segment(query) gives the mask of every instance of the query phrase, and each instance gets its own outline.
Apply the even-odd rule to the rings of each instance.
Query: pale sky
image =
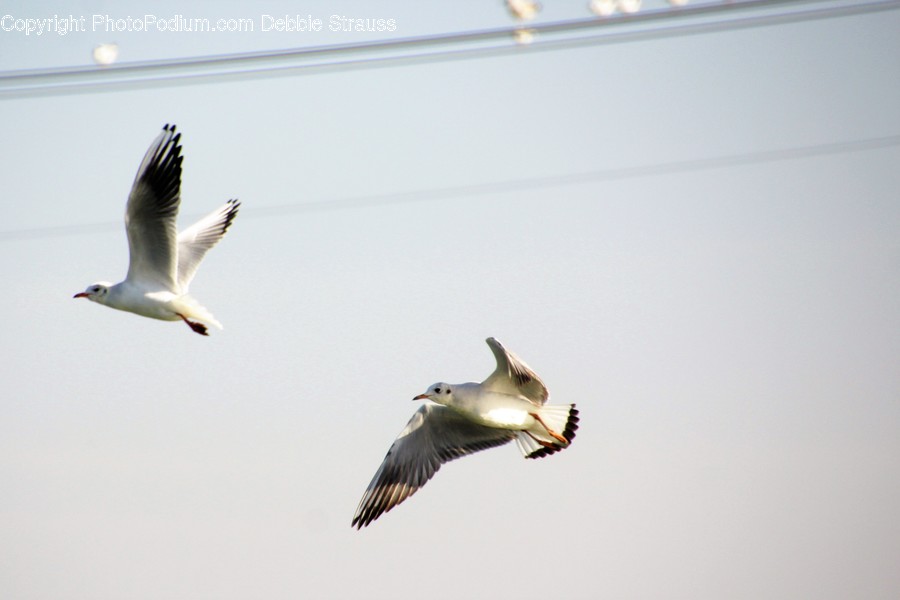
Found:
[[[502,54],[227,80],[15,95],[1,78],[3,215],[0,237],[3,390],[0,407],[0,597],[31,600],[314,598],[432,599],[897,598],[900,592],[900,201],[900,9],[883,11],[540,50],[540,44]],[[0,30],[0,71],[88,66],[97,43],[117,42],[120,63],[379,40],[510,26],[514,22],[499,0],[444,3],[278,2],[204,4],[117,2],[4,2],[0,12],[15,19],[103,15],[253,19],[255,33],[71,32],[65,36]],[[448,463],[419,493],[360,532],[349,527],[356,505],[392,442],[418,405],[409,400],[435,381],[481,381],[495,368],[485,337],[494,336],[541,374],[555,403],[577,403],[583,419],[571,448],[539,461],[525,461],[513,444]],[[203,339],[180,323],[158,322],[71,298],[91,282],[124,278],[128,255],[121,215],[141,156],[166,122],[183,132],[182,227],[234,197],[244,203],[232,229],[202,266],[190,290],[226,327]],[[259,32],[262,16],[299,13],[326,20],[332,14],[397,20],[396,32]],[[587,17],[586,2],[548,2],[534,23]],[[813,1],[789,7],[832,10],[855,3]],[[776,9],[707,16],[711,21],[779,13]],[[664,10],[668,4],[645,0],[643,10]],[[684,24],[660,19],[651,28]]]

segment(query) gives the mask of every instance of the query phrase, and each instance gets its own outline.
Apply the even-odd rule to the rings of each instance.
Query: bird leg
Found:
[[[552,443],[544,441],[539,439],[529,432],[525,431],[526,434],[537,443],[546,448],[556,448],[556,445]]]
[[[528,413],[533,417],[544,427],[550,436],[559,441],[564,445],[568,445],[569,441],[567,439],[556,432],[550,429],[547,425],[537,413]]]
[[[206,326],[201,323],[188,320],[185,316],[179,313],[176,313],[193,331],[201,335],[208,336],[208,330]]]

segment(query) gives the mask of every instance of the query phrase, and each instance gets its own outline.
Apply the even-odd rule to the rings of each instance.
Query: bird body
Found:
[[[169,321],[182,320],[182,315],[189,320],[197,320],[209,323],[221,329],[221,325],[208,310],[199,304],[194,298],[187,294],[179,294],[166,290],[153,290],[127,280],[114,285],[107,283],[108,289],[106,294],[91,298],[96,302],[115,309],[129,312],[142,316],[155,319]]]
[[[541,437],[546,437],[544,428],[534,416],[541,413],[542,407],[537,406],[530,400],[521,395],[515,395],[491,390],[478,383],[452,384],[434,384],[445,390],[449,390],[449,394],[444,394],[446,401],[440,393],[428,398],[459,413],[474,422],[489,427],[517,431],[528,431]]]
[[[475,422],[490,427],[515,430],[523,430],[528,428],[536,421],[530,414],[535,408],[531,402],[522,397],[483,389],[479,384],[470,383],[454,386],[451,393],[454,401],[446,406],[458,411]]]

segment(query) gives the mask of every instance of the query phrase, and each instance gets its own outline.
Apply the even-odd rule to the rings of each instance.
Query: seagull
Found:
[[[579,419],[575,405],[547,405],[549,392],[536,373],[492,336],[486,340],[496,359],[497,367],[484,382],[458,384],[436,383],[412,400],[431,400],[418,409],[392,445],[358,505],[351,526],[360,529],[405,500],[426,484],[445,462],[482,450],[503,445],[515,439],[525,458],[538,458],[550,455],[569,446],[574,438]]]
[[[196,334],[208,335],[207,326],[200,321],[223,328],[210,312],[187,293],[189,285],[206,253],[220,241],[237,215],[240,201],[233,199],[181,232],[176,234],[176,218],[180,204],[181,156],[180,134],[174,125],[167,124],[147,151],[137,172],[126,206],[125,223],[131,260],[125,280],[114,285],[105,281],[93,284],[73,297],[87,299],[109,307],[156,319],[171,321],[183,320]]]

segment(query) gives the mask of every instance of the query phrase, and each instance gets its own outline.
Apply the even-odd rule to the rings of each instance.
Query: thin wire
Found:
[[[664,9],[606,19],[588,18],[464,32],[331,46],[213,56],[193,59],[150,61],[107,67],[50,69],[0,73],[0,99],[79,93],[202,83],[214,83],[242,79],[446,61],[506,55],[526,51],[554,50],[685,35],[691,35],[778,24],[866,14],[900,8],[900,0],[874,0],[806,9],[796,9],[801,4],[822,4],[824,0],[745,0],[723,4],[705,4],[675,9]],[[655,22],[682,21],[738,12],[756,11],[777,6],[781,12],[704,22],[640,29]],[[535,42],[524,46],[511,43],[512,33],[524,28],[536,34]],[[583,30],[600,31],[587,36],[553,39],[552,35],[567,34]],[[493,42],[490,46],[427,50],[441,47]],[[421,48],[427,51],[410,53]],[[624,27],[632,30],[615,31]]]
[[[275,206],[246,209],[243,218],[267,218],[286,215],[423,202],[470,196],[513,192],[583,184],[608,182],[628,179],[704,171],[732,167],[773,163],[801,159],[882,149],[900,146],[900,134],[887,136],[723,156],[591,171],[553,176],[521,178],[507,181],[458,186],[312,202],[292,203]],[[0,231],[0,242],[30,240],[56,237],[102,233],[121,228],[122,222],[109,222]]]

